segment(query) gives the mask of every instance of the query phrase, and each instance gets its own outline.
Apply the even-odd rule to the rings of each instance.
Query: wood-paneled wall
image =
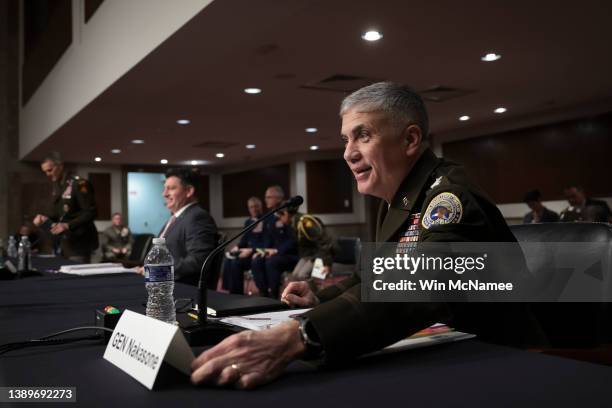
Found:
[[[222,191],[223,213],[223,218],[236,217],[248,217],[247,204],[248,198],[255,196],[260,198],[264,203],[264,196],[266,188],[273,185],[280,185],[283,189],[285,193],[285,198],[289,198],[290,190],[290,168],[289,164],[281,164],[281,165],[233,173],[225,174],[222,177]]]
[[[306,162],[307,191],[308,201],[308,209],[310,213],[324,214],[343,213],[353,213],[352,180],[353,178],[344,160],[336,160],[319,160]]]
[[[22,69],[22,102],[24,106],[72,42],[72,0],[36,1],[24,1],[24,61]]]
[[[505,203],[521,202],[526,191],[538,189],[542,192],[544,200],[563,199],[563,189],[571,185],[579,185],[585,188],[588,195],[599,197],[612,197],[612,113],[599,116],[512,131],[488,136],[448,143],[442,145],[444,157],[464,165],[473,180],[483,188],[498,204]]]
[[[94,195],[97,211],[96,220],[109,220],[111,217],[111,173],[89,173],[88,177],[94,189]]]

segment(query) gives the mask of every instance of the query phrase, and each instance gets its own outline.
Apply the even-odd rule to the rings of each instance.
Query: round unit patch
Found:
[[[449,192],[443,192],[434,197],[429,204],[422,219],[422,225],[425,229],[429,229],[431,226],[457,223],[461,220],[463,209],[461,202],[457,196]]]

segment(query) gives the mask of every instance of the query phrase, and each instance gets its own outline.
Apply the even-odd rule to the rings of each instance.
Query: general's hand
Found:
[[[142,266],[137,266],[135,269],[138,274],[144,276],[144,267]]]
[[[52,225],[51,230],[50,230],[53,235],[58,235],[63,233],[64,232],[69,230],[69,227],[67,223],[56,223]]]
[[[268,330],[258,331],[246,331],[230,336],[214,347],[204,352],[193,361],[191,380],[194,384],[207,384],[221,386],[234,385],[240,388],[253,388],[271,381],[280,375],[288,363],[302,355],[304,351],[304,346],[299,335],[298,322],[293,320]]]
[[[49,218],[41,214],[37,214],[33,220],[33,224],[38,227],[39,226],[45,222],[45,221]]]
[[[292,307],[313,307],[319,304],[319,300],[312,291],[307,282],[303,281],[289,283],[281,295],[281,301]]]
[[[118,254],[122,251],[118,248],[112,248],[111,250],[114,254]]]

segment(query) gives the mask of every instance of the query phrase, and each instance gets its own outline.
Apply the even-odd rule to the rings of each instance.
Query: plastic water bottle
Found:
[[[22,236],[22,241],[24,242],[24,246],[26,254],[26,267],[28,271],[32,271],[33,270],[32,263],[32,255],[31,244],[28,236]]]
[[[10,236],[9,239],[7,250],[7,256],[12,258],[16,258],[17,256],[17,248],[16,241],[14,236]]]
[[[18,248],[18,271],[27,271],[32,270],[31,257],[31,248],[28,237],[24,235],[21,238]]]
[[[174,324],[176,320],[176,316],[173,296],[174,284],[174,261],[166,245],[164,238],[153,238],[153,246],[147,255],[144,262],[145,279],[145,283],[148,294],[148,299],[146,309],[146,315],[166,322]]]

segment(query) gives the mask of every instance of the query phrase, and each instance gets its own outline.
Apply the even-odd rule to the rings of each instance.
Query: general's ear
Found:
[[[404,140],[405,146],[405,152],[407,156],[412,156],[420,150],[423,136],[421,130],[419,126],[415,124],[411,124],[404,129],[402,136]]]

